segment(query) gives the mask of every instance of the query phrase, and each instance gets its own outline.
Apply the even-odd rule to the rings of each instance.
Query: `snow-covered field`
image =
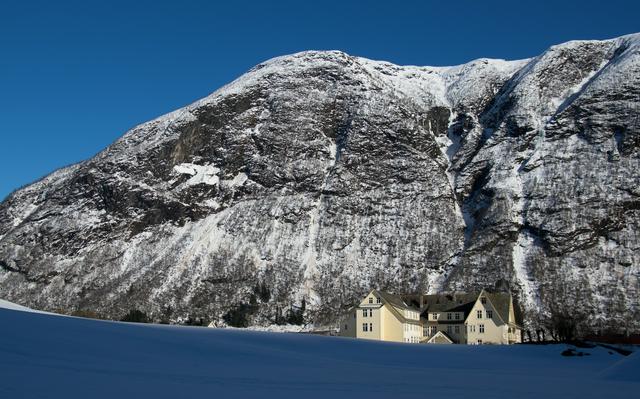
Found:
[[[531,346],[434,346],[384,343],[320,336],[206,328],[132,324],[92,320],[21,311],[3,301],[0,305],[0,398],[191,398],[455,398],[631,398],[640,390],[640,354],[625,357],[602,348],[589,349],[590,357],[564,357],[560,355],[565,345]]]

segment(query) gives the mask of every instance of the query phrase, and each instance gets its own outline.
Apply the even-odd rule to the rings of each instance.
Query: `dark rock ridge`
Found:
[[[0,206],[0,297],[39,309],[94,312],[116,319],[137,308],[159,321],[201,317],[211,320],[238,319],[249,324],[268,324],[298,317],[304,299],[304,319],[319,324],[334,323],[338,314],[373,287],[398,292],[469,290],[490,287],[514,292],[531,327],[566,314],[599,329],[623,331],[640,327],[638,284],[640,252],[640,34],[602,41],[577,41],[555,46],[536,58],[514,61],[481,59],[457,67],[405,67],[354,57],[338,52],[304,52],[267,61],[201,101],[136,127],[93,159],[65,168],[12,194]]]

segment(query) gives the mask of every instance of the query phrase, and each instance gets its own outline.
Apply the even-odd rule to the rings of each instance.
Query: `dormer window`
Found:
[[[482,297],[481,299],[481,303],[484,304],[486,304],[487,300],[486,297]]]
[[[433,313],[432,316],[432,320],[436,320],[438,319],[438,315],[437,313]]]
[[[492,310],[487,310],[486,313],[486,315],[488,319],[492,319],[493,315]]]
[[[452,313],[447,313],[447,320],[452,320]]]

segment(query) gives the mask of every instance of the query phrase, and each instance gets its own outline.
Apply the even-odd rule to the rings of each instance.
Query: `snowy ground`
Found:
[[[630,398],[640,390],[640,355],[622,356],[602,348],[587,350],[592,356],[578,357],[561,357],[562,345],[534,346],[439,346],[384,343],[320,336],[206,328],[132,324],[83,319],[0,308],[0,398],[112,398],[135,397],[172,398],[348,398],[564,398]],[[0,307],[10,307],[5,301]]]

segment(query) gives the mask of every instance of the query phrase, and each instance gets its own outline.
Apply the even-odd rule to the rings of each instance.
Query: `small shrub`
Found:
[[[86,318],[97,319],[103,319],[96,312],[89,310],[76,310],[71,313],[71,316]]]
[[[149,323],[149,319],[146,313],[136,309],[132,309],[120,320],[126,322],[143,323]]]
[[[254,292],[258,297],[262,303],[265,303],[270,301],[271,295],[270,291],[266,284],[264,282],[259,284],[254,288]]]
[[[233,327],[245,328],[249,326],[249,321],[248,316],[252,313],[253,307],[247,304],[241,303],[228,311],[223,317],[223,320],[229,325]]]
[[[305,299],[303,299],[300,307],[293,307],[289,310],[286,322],[287,324],[300,325],[304,324],[304,314],[306,307],[306,303]]]

